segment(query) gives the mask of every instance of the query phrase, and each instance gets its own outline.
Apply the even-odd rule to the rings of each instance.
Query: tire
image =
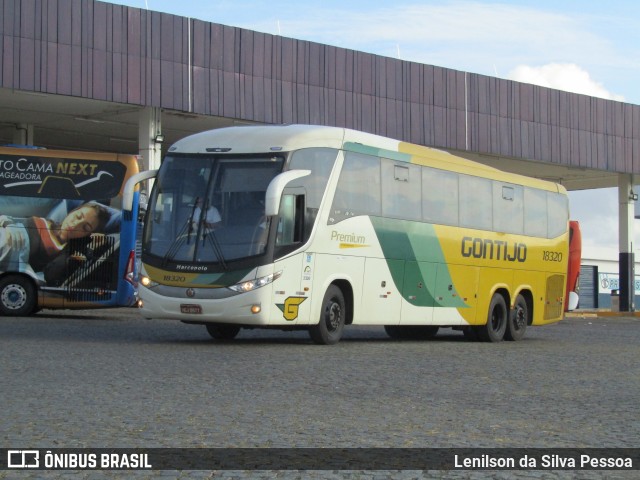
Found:
[[[212,338],[218,340],[232,340],[237,336],[240,331],[240,327],[236,325],[228,324],[214,324],[208,323],[206,326],[207,331]]]
[[[529,317],[529,311],[527,303],[525,299],[522,295],[518,295],[514,307],[509,316],[508,324],[505,333],[505,339],[511,341],[520,341],[525,335]]]
[[[498,342],[503,340],[509,318],[509,312],[504,297],[496,292],[493,297],[490,304],[486,325],[479,327],[477,331],[480,340],[487,342]]]
[[[469,326],[467,326],[463,328],[462,332],[465,339],[471,341],[477,341],[479,340],[478,335],[478,329],[483,327]]]
[[[10,275],[0,280],[0,314],[8,316],[28,316],[32,314],[37,307],[37,291],[33,284],[27,277],[19,275]]]
[[[344,296],[341,290],[336,285],[331,285],[325,294],[322,304],[319,323],[310,327],[309,332],[310,336],[314,343],[322,345],[330,345],[338,343],[341,338],[345,323],[346,311]]]
[[[407,326],[390,326],[384,326],[385,330],[389,337],[396,339],[411,340],[424,340],[433,338],[437,333],[440,327],[436,326],[422,326],[418,325],[414,326],[413,325]]]

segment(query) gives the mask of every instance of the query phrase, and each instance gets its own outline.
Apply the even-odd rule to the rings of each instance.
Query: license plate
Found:
[[[202,314],[202,310],[201,305],[195,304],[182,304],[180,305],[181,313],[190,314]]]

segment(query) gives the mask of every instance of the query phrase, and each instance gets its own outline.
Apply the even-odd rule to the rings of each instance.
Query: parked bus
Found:
[[[89,308],[136,305],[137,297],[135,282],[135,248],[138,201],[138,190],[131,192],[130,209],[134,215],[123,215],[121,208],[124,182],[138,172],[137,158],[132,155],[49,150],[24,147],[0,147],[0,315],[27,316],[43,308]]]
[[[563,319],[569,245],[567,192],[561,185],[508,173],[431,148],[341,128],[295,125],[233,127],[204,132],[184,138],[171,146],[157,173],[144,224],[140,294],[141,314],[148,318],[168,318],[205,326],[214,339],[233,339],[242,328],[267,327],[308,330],[313,341],[320,344],[338,343],[346,324],[380,325],[393,338],[423,338],[433,336],[442,326],[462,330],[467,336],[486,341],[521,340],[528,326],[549,324]]]

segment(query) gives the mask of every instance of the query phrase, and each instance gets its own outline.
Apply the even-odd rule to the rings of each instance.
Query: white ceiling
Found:
[[[57,95],[26,92],[0,88],[0,144],[12,143],[17,124],[33,124],[34,145],[50,148],[114,152],[136,154],[138,150],[138,118],[143,107]],[[164,148],[181,138],[195,132],[234,124],[232,119],[195,115],[177,111],[163,110],[162,121],[162,132],[165,138]]]

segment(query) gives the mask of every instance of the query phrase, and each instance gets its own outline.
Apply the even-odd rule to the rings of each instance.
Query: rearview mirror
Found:
[[[282,173],[273,178],[267,187],[265,203],[265,214],[267,217],[278,215],[282,194],[287,184],[295,179],[310,175],[312,171],[308,170],[291,170]]]

